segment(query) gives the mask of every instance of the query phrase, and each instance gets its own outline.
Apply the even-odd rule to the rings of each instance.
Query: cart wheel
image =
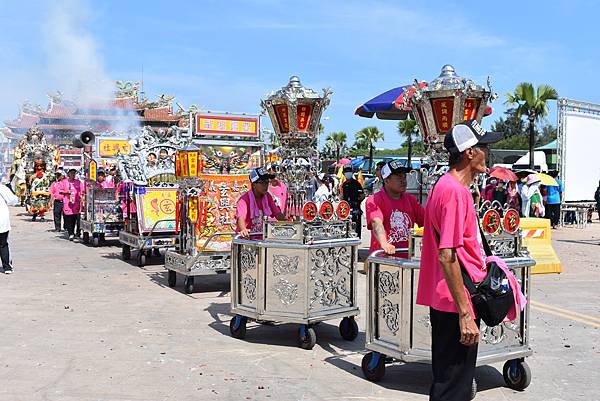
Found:
[[[299,329],[298,343],[301,348],[308,350],[312,349],[316,343],[317,338],[315,330],[311,327],[307,325],[301,325]]]
[[[129,260],[131,257],[131,248],[129,245],[123,244],[122,247],[122,259],[125,260]]]
[[[162,256],[161,255],[160,250],[159,248],[154,248],[153,252],[153,256],[158,257]]]
[[[339,331],[341,336],[346,340],[351,341],[355,340],[358,334],[358,326],[354,318],[355,317],[344,317],[339,325]]]
[[[476,397],[477,391],[477,382],[475,378],[473,378],[471,392],[470,396],[470,400],[472,400]]]
[[[89,233],[87,232],[83,232],[82,240],[84,244],[88,244],[90,241]]]
[[[503,369],[503,376],[505,381],[509,388],[519,391],[521,391],[528,387],[531,381],[531,371],[525,360],[514,359],[505,362]]]
[[[190,294],[193,293],[194,289],[194,277],[192,276],[186,276],[184,283],[184,287],[185,291],[186,294]]]
[[[91,243],[93,247],[98,247],[99,245],[99,237],[95,236],[91,238]]]
[[[177,279],[176,272],[172,270],[169,270],[168,273],[168,284],[170,288],[175,287],[176,283],[176,277]]]
[[[146,256],[148,257],[152,257],[152,249],[148,249],[147,251],[146,249]]]
[[[146,257],[144,253],[142,252],[141,251],[138,255],[138,266],[141,267],[145,266],[146,262]]]
[[[381,354],[377,352],[370,352],[365,354],[362,360],[361,367],[364,375],[366,379],[373,382],[377,382],[381,380],[385,374],[385,355]]]
[[[237,339],[243,339],[246,334],[246,328],[247,318],[239,315],[235,315],[230,322],[230,330],[231,336]]]

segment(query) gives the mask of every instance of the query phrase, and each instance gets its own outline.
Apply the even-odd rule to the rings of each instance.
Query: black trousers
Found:
[[[74,235],[75,233],[75,228],[77,220],[78,215],[77,214],[69,215],[64,214],[64,226],[69,236]]]
[[[54,200],[54,204],[53,209],[53,213],[55,229],[56,231],[60,231],[62,226],[63,206],[63,201]]]
[[[432,362],[433,380],[430,390],[430,401],[468,401],[470,398],[475,369],[478,348],[477,344],[473,346],[465,346],[460,343],[460,327],[457,313],[443,312],[430,308],[430,315],[432,339]],[[477,323],[479,327],[479,319]]]
[[[7,232],[0,233],[0,258],[2,263],[2,267],[5,269],[9,269],[11,268],[10,259],[10,254],[9,250],[8,239],[9,231],[5,231]]]
[[[361,210],[355,211],[357,210],[352,210],[351,216],[351,220],[355,223],[355,229],[357,234],[359,238],[361,238],[362,230],[362,212]]]
[[[551,225],[556,227],[559,223],[560,213],[560,204],[547,204],[546,207],[546,218],[551,220]]]

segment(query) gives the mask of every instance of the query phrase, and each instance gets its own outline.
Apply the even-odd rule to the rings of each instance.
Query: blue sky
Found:
[[[351,0],[313,1],[258,0],[250,1],[61,1],[57,2],[0,0],[0,120],[14,117],[17,112],[16,104],[26,97],[46,105],[45,93],[57,89],[72,92],[92,75],[112,80],[140,80],[144,70],[144,90],[151,97],[164,93],[173,94],[184,107],[194,103],[205,109],[253,112],[259,112],[259,100],[268,92],[285,85],[291,75],[299,75],[304,85],[317,89],[330,86],[334,92],[324,123],[327,132],[344,130],[352,140],[356,131],[368,125],[377,125],[386,135],[380,146],[395,148],[401,144],[394,122],[364,119],[353,115],[355,108],[363,102],[390,88],[418,80],[432,80],[445,63],[453,64],[459,74],[483,84],[489,74],[500,97],[493,105],[494,115],[483,120],[486,127],[504,111],[504,93],[512,90],[521,81],[554,85],[562,97],[600,103],[598,14],[600,5],[593,1],[433,1],[355,1]],[[556,123],[555,104],[549,122]]]

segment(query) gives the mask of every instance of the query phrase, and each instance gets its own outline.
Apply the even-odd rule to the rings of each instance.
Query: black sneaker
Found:
[[[12,274],[13,272],[13,271],[12,267],[9,267],[4,269],[4,274]]]

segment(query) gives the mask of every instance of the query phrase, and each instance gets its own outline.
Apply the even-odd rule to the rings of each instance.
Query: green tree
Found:
[[[374,126],[370,126],[362,129],[357,132],[355,136],[355,142],[354,147],[357,149],[368,149],[369,153],[369,164],[368,171],[371,171],[372,167],[373,157],[374,144],[379,140],[384,140],[384,133],[378,130],[378,128]]]
[[[326,137],[325,141],[325,145],[324,149],[326,153],[333,157],[338,161],[344,156],[348,149],[347,144],[347,137],[346,133],[342,132],[332,132]]]
[[[545,84],[539,85],[536,90],[531,83],[525,82],[521,82],[515,89],[513,94],[507,93],[506,95],[507,99],[505,103],[516,106],[515,114],[518,119],[526,115],[528,122],[530,169],[534,169],[535,126],[536,122],[546,116],[548,112],[548,101],[558,99],[558,92],[550,86]]]
[[[398,130],[399,134],[405,138],[405,140],[407,151],[407,164],[409,167],[412,166],[413,139],[419,132],[419,127],[417,124],[416,120],[409,118],[402,120],[398,122]]]

